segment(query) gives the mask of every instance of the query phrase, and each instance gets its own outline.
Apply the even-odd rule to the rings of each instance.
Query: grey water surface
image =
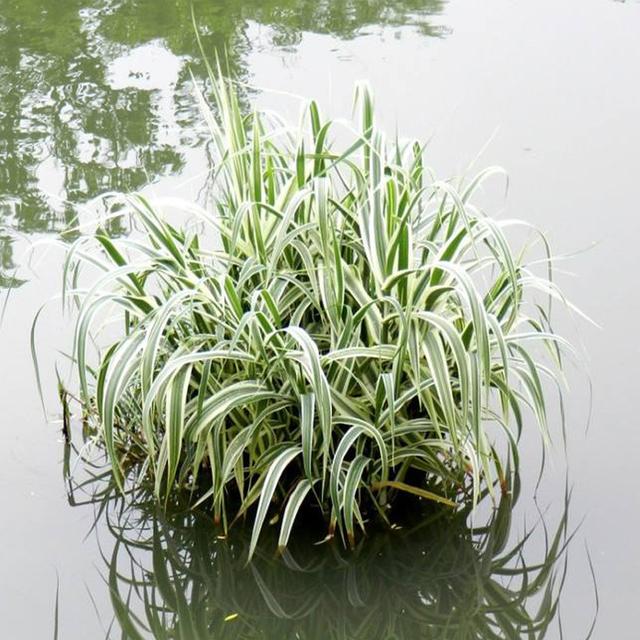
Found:
[[[552,417],[553,442],[546,454],[544,478],[535,491],[541,455],[537,439],[524,440],[523,495],[506,525],[505,554],[538,522],[538,526],[522,553],[525,567],[541,562],[555,577],[560,609],[552,624],[532,637],[579,639],[587,636],[597,612],[592,638],[630,640],[639,638],[640,550],[638,546],[640,437],[636,404],[640,377],[638,251],[640,232],[640,2],[594,0],[205,0],[0,0],[0,635],[13,640],[58,637],[64,640],[123,637],[116,610],[127,595],[127,580],[137,580],[128,609],[145,618],[144,602],[171,594],[160,626],[177,625],[173,637],[307,637],[384,637],[483,638],[483,615],[498,592],[510,598],[491,533],[409,534],[394,541],[374,537],[358,558],[340,557],[306,571],[265,562],[247,573],[232,547],[217,548],[198,523],[156,520],[144,509],[97,519],[91,506],[70,506],[63,474],[63,446],[54,362],[65,371],[71,332],[59,309],[62,251],[49,242],[95,214],[97,196],[111,190],[138,190],[205,201],[209,166],[205,133],[192,92],[192,79],[204,86],[205,70],[193,31],[192,8],[206,52],[227,52],[230,70],[243,84],[243,101],[297,116],[301,98],[316,97],[330,116],[350,116],[354,82],[366,78],[374,88],[379,117],[392,133],[429,140],[429,162],[440,178],[501,165],[510,174],[507,196],[502,182],[482,196],[495,215],[527,219],[547,233],[558,256],[559,281],[569,299],[602,328],[573,315],[557,324],[578,345],[579,362],[568,367],[564,405],[567,444],[564,448],[559,407]],[[564,521],[566,486],[570,487],[568,547],[556,561],[546,545],[541,513],[548,529],[548,544]],[[544,609],[544,579],[539,593],[519,593],[527,602],[504,603],[503,638],[523,604],[530,610]],[[34,339],[42,371],[43,408],[31,355],[31,322],[44,304]],[[446,627],[452,610],[468,627]],[[202,615],[188,625],[183,607]],[[132,546],[129,526],[145,543]],[[128,232],[114,221],[111,233]]]

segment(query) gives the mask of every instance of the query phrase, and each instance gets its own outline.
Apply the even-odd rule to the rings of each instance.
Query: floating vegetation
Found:
[[[518,469],[518,442],[526,411],[533,414],[546,440],[545,378],[555,383],[564,341],[550,327],[548,300],[564,300],[551,280],[545,237],[532,231],[528,239],[546,251],[529,259],[529,245],[512,248],[511,229],[528,227],[520,221],[492,219],[471,202],[478,187],[499,169],[487,169],[468,181],[438,181],[425,166],[425,147],[415,141],[388,140],[375,123],[372,95],[366,85],[357,86],[358,131],[324,118],[316,101],[308,103],[296,128],[271,113],[242,111],[232,82],[211,70],[212,106],[199,96],[211,137],[213,197],[210,210],[174,200],[151,201],[141,195],[111,196],[112,217],[129,216],[136,230],[129,238],[113,238],[103,230],[78,240],[67,253],[64,298],[77,312],[73,352],[87,432],[106,449],[116,484],[122,488],[131,472],[164,503],[179,491],[188,493],[193,503],[209,505],[224,531],[240,516],[254,522],[247,555],[252,556],[265,521],[280,518],[278,545],[283,550],[303,508],[321,513],[329,531],[354,547],[368,520],[388,520],[389,506],[406,494],[453,509],[507,492]]]

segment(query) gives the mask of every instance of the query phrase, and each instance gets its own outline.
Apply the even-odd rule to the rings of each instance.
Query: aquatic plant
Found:
[[[112,238],[103,230],[75,242],[65,262],[65,300],[78,306],[73,354],[87,426],[107,451],[116,483],[122,487],[129,472],[154,486],[156,497],[166,500],[176,491],[188,491],[196,503],[208,503],[226,531],[234,518],[251,515],[254,527],[248,556],[252,556],[265,521],[277,513],[281,519],[279,547],[285,547],[302,507],[316,506],[329,524],[329,533],[355,544],[356,531],[375,515],[385,520],[388,506],[404,492],[454,508],[461,503],[477,504],[480,494],[506,492],[519,465],[517,444],[525,411],[530,410],[547,438],[544,377],[555,383],[563,341],[551,329],[548,309],[537,298],[564,300],[546,272],[539,276],[528,262],[527,245],[513,249],[506,232],[525,223],[493,219],[471,203],[478,186],[500,170],[489,168],[466,182],[437,180],[425,166],[425,147],[414,141],[388,140],[375,123],[372,95],[364,83],[355,90],[359,130],[343,127],[336,136],[338,123],[323,118],[317,102],[307,104],[298,127],[292,127],[272,113],[242,112],[233,83],[211,69],[212,106],[199,96],[210,134],[213,160],[211,208],[166,199],[153,202],[141,195],[111,196],[111,217],[131,218],[135,230],[129,238]],[[550,267],[547,254],[536,262]]]

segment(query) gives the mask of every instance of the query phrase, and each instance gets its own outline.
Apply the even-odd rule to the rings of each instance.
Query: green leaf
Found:
[[[257,511],[255,516],[248,556],[248,560],[250,561],[254,553],[263,524],[269,507],[281,476],[287,466],[302,450],[298,447],[289,447],[282,452],[271,464],[265,476],[264,482],[261,491]]]

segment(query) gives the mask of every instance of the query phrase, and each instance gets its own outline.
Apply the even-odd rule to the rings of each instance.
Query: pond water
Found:
[[[640,345],[634,337],[640,305],[637,277],[640,224],[636,186],[640,172],[640,2],[607,0],[447,0],[199,0],[0,0],[0,616],[3,638],[38,638],[85,639],[123,636],[113,614],[127,597],[127,579],[137,581],[129,608],[144,617],[144,604],[160,596],[170,602],[161,625],[180,619],[178,638],[225,637],[390,637],[493,638],[476,618],[491,607],[492,581],[502,579],[499,561],[544,513],[550,539],[564,521],[566,484],[573,488],[569,508],[570,545],[554,567],[558,584],[567,565],[557,621],[534,637],[578,639],[586,637],[597,610],[594,638],[636,639],[635,609],[639,598],[640,551],[637,544],[640,507],[637,474],[640,451],[635,402],[640,371]],[[349,115],[354,82],[365,77],[372,83],[382,123],[404,135],[430,139],[430,163],[441,177],[498,163],[511,175],[508,197],[486,196],[499,215],[528,219],[548,233],[556,253],[564,255],[562,285],[569,298],[603,327],[599,330],[579,320],[563,328],[585,351],[584,363],[570,370],[565,402],[567,439],[566,456],[558,426],[536,501],[532,497],[541,457],[535,443],[525,443],[523,496],[513,513],[505,549],[492,548],[486,534],[461,531],[444,536],[435,528],[425,537],[409,535],[393,542],[374,536],[358,558],[339,558],[303,572],[290,567],[243,569],[232,546],[217,547],[197,523],[155,521],[145,509],[98,519],[90,507],[70,506],[65,483],[54,362],[70,333],[55,301],[45,307],[35,338],[41,362],[45,407],[41,406],[30,351],[30,322],[40,307],[59,292],[61,254],[43,242],[91,215],[89,201],[107,190],[139,190],[205,200],[208,163],[206,140],[192,93],[192,81],[203,83],[204,70],[192,27],[192,5],[206,51],[227,51],[232,72],[246,84],[243,100],[296,115],[300,96],[317,97],[329,115]],[[523,554],[525,564],[550,561],[539,526]],[[518,611],[509,605],[498,637],[519,637],[510,625]],[[536,611],[545,605],[542,593],[524,593]],[[121,530],[143,532],[143,545]],[[467,616],[459,614],[470,600],[477,604]],[[474,621],[455,627],[453,619]]]

